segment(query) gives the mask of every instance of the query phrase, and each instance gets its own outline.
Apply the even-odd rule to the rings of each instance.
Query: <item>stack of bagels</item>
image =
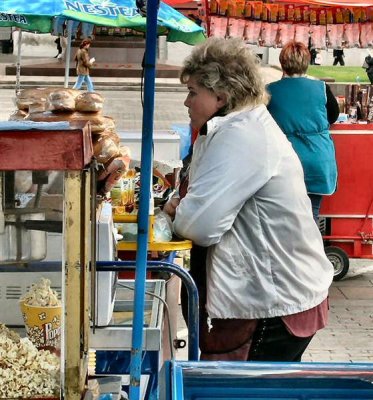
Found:
[[[46,88],[29,88],[21,90],[16,97],[16,102],[17,110],[10,116],[9,120],[29,120],[39,122],[46,122],[67,121],[71,122],[82,121],[89,121],[90,123],[93,147],[95,157],[98,163],[101,167],[98,177],[99,185],[99,191],[106,194],[116,182],[128,169],[130,160],[130,153],[128,148],[124,146],[120,146],[120,139],[116,131],[116,127],[113,118],[103,115],[103,109],[104,99],[102,95],[96,92],[83,92],[79,90],[53,87]]]

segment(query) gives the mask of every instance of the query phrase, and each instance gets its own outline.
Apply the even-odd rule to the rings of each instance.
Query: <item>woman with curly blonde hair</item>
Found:
[[[194,49],[184,63],[180,80],[188,86],[188,94],[184,103],[188,110],[192,127],[199,130],[199,135],[194,144],[187,191],[184,197],[175,195],[164,208],[174,219],[173,226],[176,234],[193,241],[191,260],[191,274],[195,278],[200,294],[200,338],[201,360],[242,360],[298,361],[317,330],[326,326],[328,290],[333,278],[333,268],[325,254],[320,233],[312,218],[311,206],[305,188],[301,164],[291,145],[265,107],[266,96],[258,59],[240,39],[228,39],[210,38]]]

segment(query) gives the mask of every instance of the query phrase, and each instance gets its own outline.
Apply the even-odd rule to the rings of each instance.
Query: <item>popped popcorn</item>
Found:
[[[60,361],[59,357],[46,350],[38,350],[28,338],[22,338],[15,332],[8,329],[5,325],[0,323],[0,398],[23,398],[36,396],[40,395],[45,396],[59,396],[60,386]]]
[[[57,350],[61,348],[61,317],[62,309],[61,302],[58,298],[58,294],[51,288],[49,279],[41,278],[39,282],[32,284],[31,288],[20,300],[20,306],[26,329],[27,335],[33,344],[39,349],[48,349],[53,348]]]
[[[60,299],[59,301],[57,292],[53,290],[50,286],[51,283],[49,279],[41,278],[39,282],[32,284],[31,289],[19,300],[27,305],[37,306],[41,307],[48,306],[60,306],[61,304]]]

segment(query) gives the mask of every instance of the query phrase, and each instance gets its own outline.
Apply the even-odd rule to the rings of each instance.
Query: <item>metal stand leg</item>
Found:
[[[148,261],[147,266],[147,271],[167,272],[176,274],[183,282],[187,288],[188,298],[188,320],[189,324],[188,341],[188,358],[190,361],[194,360],[198,360],[199,356],[199,307],[198,290],[193,280],[187,271],[175,264],[162,261]],[[96,264],[96,271],[114,271],[121,272],[130,270],[133,271],[136,267],[133,261],[98,261]]]

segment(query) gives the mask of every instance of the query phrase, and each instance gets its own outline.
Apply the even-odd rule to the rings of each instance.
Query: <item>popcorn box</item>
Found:
[[[59,351],[61,347],[61,322],[62,306],[35,306],[29,305],[24,302],[20,302],[20,306],[26,329],[27,335],[31,342],[39,349],[45,349]]]

